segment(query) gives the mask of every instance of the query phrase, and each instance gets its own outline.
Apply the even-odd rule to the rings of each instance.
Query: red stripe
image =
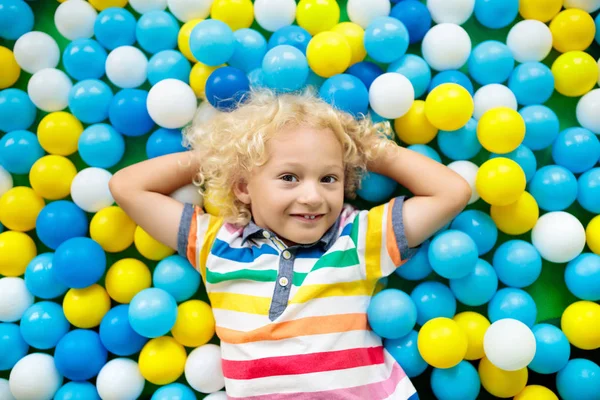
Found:
[[[230,379],[252,379],[272,376],[291,375],[330,371],[380,364],[384,362],[383,346],[363,348],[307,354],[288,356],[274,357],[243,361],[222,360],[222,366],[224,377]]]

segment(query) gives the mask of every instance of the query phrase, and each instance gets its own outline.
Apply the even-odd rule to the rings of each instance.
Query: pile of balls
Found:
[[[201,279],[189,262],[147,234],[115,205],[107,184],[114,171],[134,161],[143,142],[147,159],[184,150],[180,129],[196,118],[203,122],[217,113],[230,111],[251,88],[267,87],[284,94],[312,85],[327,102],[357,117],[391,122],[399,142],[450,167],[466,179],[474,190],[468,208],[419,248],[419,252],[391,278],[414,283],[410,291],[389,287],[374,295],[368,311],[369,324],[384,340],[385,346],[415,382],[430,367],[429,389],[439,400],[475,399],[484,394],[521,400],[598,399],[600,368],[592,353],[600,347],[600,88],[600,0],[367,0],[207,0],[68,0],[53,4],[20,0],[0,0],[0,377],[0,399],[34,399],[195,399],[198,391],[210,399],[224,398],[219,346],[212,343],[215,325],[209,304],[197,298]],[[565,285],[574,300],[558,312],[559,323],[539,320],[538,305],[528,290],[539,281],[543,267],[561,271],[556,286]],[[369,173],[358,193],[363,201],[375,204],[389,200],[398,189],[396,181]],[[179,201],[203,204],[192,184],[172,194]],[[528,371],[548,375],[552,388],[528,384]],[[507,31],[503,41],[482,39],[483,32]],[[32,30],[51,11],[52,29]],[[549,103],[570,106],[571,110],[550,108]],[[590,356],[572,358],[573,348]]]

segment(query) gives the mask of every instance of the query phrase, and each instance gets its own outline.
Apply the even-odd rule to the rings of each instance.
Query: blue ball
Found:
[[[453,131],[449,131],[439,130],[437,137],[437,142],[441,152],[447,157],[453,160],[468,160],[476,156],[481,151],[482,147],[477,137],[477,122],[475,119],[471,118],[464,126],[457,130]]]
[[[445,285],[439,282],[431,281],[421,283],[414,288],[410,295],[417,309],[417,324],[423,326],[427,321],[439,317],[453,318],[456,312],[456,300],[450,289]]]
[[[146,143],[146,154],[149,159],[168,154],[186,151],[186,149],[182,143],[183,139],[182,134],[180,129],[175,129],[159,128],[150,135]]]
[[[173,296],[163,289],[155,288],[149,288],[143,290],[134,296],[130,304],[128,315],[131,326],[135,332],[142,336],[149,338],[155,338],[164,335],[169,332],[175,323],[177,316],[177,304]]]
[[[107,57],[107,52],[96,40],[84,38],[80,38],[70,42],[63,53],[63,64],[67,73],[76,80],[95,79],[100,79],[105,73],[105,65]]]
[[[60,374],[69,379],[75,381],[82,381],[90,379],[96,376],[107,361],[107,350],[101,343],[99,335],[95,331],[84,329],[76,329],[63,336],[56,346],[54,354],[54,360],[56,367]]]
[[[421,97],[426,92],[431,80],[431,70],[428,64],[423,58],[413,54],[406,54],[389,65],[386,72],[395,72],[403,75],[408,78],[412,85],[415,93],[414,96],[416,98]]]
[[[368,55],[377,62],[386,63],[390,63],[398,59],[404,55],[408,49],[409,39],[408,31],[403,23],[394,17],[378,17],[372,20],[365,30],[364,37],[364,43],[365,49]]]
[[[58,390],[54,396],[54,400],[100,400],[96,387],[91,383],[86,381],[84,382],[74,382],[72,381],[65,384]]]
[[[85,237],[76,237],[67,240],[60,245],[56,250],[53,261],[53,272],[57,280],[64,285],[70,288],[85,288],[97,282],[104,274],[106,267],[106,256],[104,251],[100,245],[92,239]]]
[[[391,9],[390,16],[397,19],[403,23],[408,31],[409,43],[412,44],[420,42],[430,28],[432,23],[431,15],[426,5],[416,0],[406,0],[397,4]]]
[[[478,259],[474,271],[465,277],[457,279],[450,279],[449,285],[454,295],[459,302],[469,306],[479,306],[484,304],[491,300],[497,291],[498,285],[498,280],[497,275],[493,267],[486,261],[482,259]]]
[[[177,45],[177,39],[179,31],[179,24],[172,14],[168,12],[160,10],[153,10],[143,13],[137,22],[136,29],[136,35],[137,41],[142,49],[149,53],[154,54],[163,50],[172,49]]]
[[[474,88],[472,83],[468,76],[461,72],[456,70],[445,70],[447,71],[442,71],[436,74],[432,79],[428,89],[429,92],[439,85],[446,83],[454,83],[464,87],[473,97],[474,92]]]
[[[235,49],[235,37],[231,29],[228,25],[221,21],[213,19],[208,19],[200,22],[194,27],[190,35],[190,50],[193,56],[199,61],[209,66],[216,66],[228,62],[234,53]]]
[[[547,107],[542,105],[533,105],[522,108],[519,112],[525,121],[526,129],[525,137],[522,144],[535,151],[543,149],[551,145],[559,134],[559,121],[557,116],[554,111]]]
[[[104,316],[100,324],[99,331],[100,339],[104,347],[110,352],[118,356],[130,356],[140,351],[148,340],[134,331],[129,321],[129,304],[123,304],[115,307],[108,311]]]
[[[598,14],[595,19],[596,32],[595,36],[595,40],[597,44],[600,44],[600,14]]]
[[[23,35],[31,31],[34,26],[34,15],[31,7],[26,2],[19,0],[3,0],[0,4],[0,38],[8,40],[16,40]]]
[[[516,149],[508,153],[502,154],[490,154],[490,159],[495,158],[501,157],[508,158],[516,162],[523,169],[526,178],[526,182],[528,182],[533,178],[537,168],[537,161],[535,156],[533,152],[527,147],[523,145],[519,145]]]
[[[418,331],[412,330],[407,335],[397,339],[384,339],[384,347],[402,368],[408,377],[411,378],[421,375],[426,369],[428,365],[423,359],[418,350]]]
[[[17,324],[0,322],[0,353],[3,357],[0,357],[0,371],[4,371],[11,370],[16,363],[28,353],[29,346],[20,333],[20,329]]]
[[[121,46],[130,46],[134,44],[136,40],[136,20],[132,13],[125,9],[117,7],[110,7],[100,12],[95,20],[94,29],[94,36],[106,49],[111,50]]]
[[[430,382],[433,392],[438,400],[474,400],[478,398],[481,386],[480,379],[477,371],[473,365],[467,361],[464,360],[455,366],[447,369],[434,368],[431,374]]]
[[[43,299],[52,299],[62,295],[68,290],[68,287],[57,280],[52,270],[54,253],[41,253],[29,262],[25,272],[25,283],[28,290],[36,297]]]
[[[477,21],[487,28],[494,29],[499,29],[508,26],[514,21],[518,14],[519,10],[519,0],[475,0],[474,14]]]
[[[102,81],[95,79],[87,79],[77,83],[71,88],[68,100],[69,108],[74,116],[82,122],[88,124],[97,123],[103,121],[108,117],[110,104],[113,100],[113,93],[110,87]]]
[[[529,184],[529,192],[535,199],[540,208],[547,211],[562,211],[569,207],[577,199],[578,187],[577,180],[573,173],[564,167],[556,165],[547,165],[538,170]]]
[[[266,88],[266,84],[264,82],[264,73],[262,69],[263,68],[256,68],[248,73],[247,76],[249,81],[249,85],[251,89],[257,89]]]
[[[571,293],[580,299],[591,301],[600,301],[600,255],[589,253],[582,253],[567,264],[564,275],[565,282],[567,287]]]
[[[498,236],[498,230],[495,223],[489,215],[482,211],[476,210],[467,210],[460,213],[452,222],[450,228],[454,230],[462,231],[471,237],[475,242],[480,256],[487,253],[495,246]]]
[[[368,322],[374,332],[383,338],[394,339],[400,338],[408,334],[414,327],[417,320],[417,310],[413,301],[409,295],[404,292],[397,289],[384,289],[372,298],[367,310]]]
[[[296,25],[288,25],[290,26],[283,27],[275,31],[268,40],[268,50],[280,45],[290,45],[295,47],[305,55],[307,47],[312,37],[308,31],[301,27]]]
[[[532,329],[536,342],[536,350],[535,355],[528,368],[537,373],[542,374],[553,374],[565,367],[570,357],[570,345],[564,333],[558,328],[553,325],[543,323],[535,325]]]
[[[578,192],[577,199],[580,205],[588,211],[596,214],[600,214],[600,168],[593,168],[582,174],[578,179]]]
[[[509,89],[514,93],[518,103],[524,105],[535,105],[545,103],[551,96],[554,90],[554,77],[550,69],[545,65],[539,62],[525,62],[515,68],[510,77],[508,84]]]
[[[363,199],[370,202],[381,202],[389,199],[396,189],[398,185],[396,181],[386,176],[368,171],[363,177],[359,188],[356,193]]]
[[[122,158],[125,152],[125,142],[123,136],[114,129],[110,124],[100,123],[87,127],[80,136],[78,142],[78,148],[79,154],[85,163],[91,167],[106,168],[114,167]]]
[[[88,229],[88,221],[85,212],[72,202],[67,200],[59,200],[48,204],[40,211],[36,220],[36,233],[39,239],[48,247],[54,250],[65,241],[72,238],[86,236]]]
[[[552,157],[556,164],[560,165],[568,169],[574,173],[582,173],[592,168],[598,161],[600,157],[600,141],[595,134],[588,130],[580,127],[572,127],[564,130],[559,134],[554,143],[552,149]]]
[[[253,29],[243,28],[234,32],[234,36],[236,40],[234,53],[228,62],[228,65],[242,70],[247,73],[257,68],[261,67],[263,59],[267,51],[267,41],[261,33]]]
[[[309,71],[308,63],[305,55],[295,47],[288,45],[280,45],[271,49],[266,53],[262,62],[262,69],[266,86],[279,92],[291,92],[300,89],[305,85]]]
[[[21,130],[17,130],[5,134],[0,140],[0,165],[10,173],[17,174],[28,174],[32,166],[39,158],[43,157],[45,153],[38,140],[37,136],[29,131]]]
[[[383,73],[382,68],[378,65],[374,63],[367,61],[362,61],[352,65],[347,69],[346,73],[353,75],[360,79],[368,90],[375,79]]]
[[[429,276],[432,270],[428,257],[428,250],[431,242],[427,240],[419,246],[418,251],[402,265],[395,269],[395,273],[400,277],[407,280],[415,281],[424,279]]]
[[[164,79],[177,79],[189,84],[189,78],[191,70],[190,62],[185,58],[181,52],[168,49],[170,50],[163,50],[153,55],[149,61],[147,71],[148,80],[152,86]]]
[[[148,92],[140,89],[124,89],[116,93],[111,102],[108,115],[111,123],[116,130],[123,135],[135,137],[147,134],[155,125],[149,114],[146,104],[147,104]]]
[[[468,60],[468,70],[471,77],[480,85],[484,85],[496,83],[500,84],[506,81],[509,77],[514,67],[515,61],[511,51],[506,44],[495,40],[487,40],[475,46]]]
[[[62,306],[54,302],[48,301],[42,301],[34,304],[25,311],[20,322],[20,331],[23,338],[29,345],[38,349],[50,349],[55,347],[60,340],[70,329],[70,324],[64,314]]]
[[[221,67],[212,72],[208,78],[206,84],[206,98],[214,107],[221,111],[233,111],[240,102],[244,101],[249,90],[249,81],[245,73],[237,68],[229,67]],[[267,73],[263,70],[265,74],[265,81],[267,78]]]
[[[537,307],[534,300],[528,293],[521,289],[511,288],[504,288],[499,290],[490,301],[488,305],[488,314],[489,320],[493,323],[501,319],[508,318],[519,320],[531,328],[535,324],[537,316]]]
[[[496,250],[493,257],[493,265],[499,279],[504,284],[511,287],[521,288],[526,287],[534,283],[540,277],[542,266],[542,260],[540,255],[533,245],[528,242],[521,240],[510,240],[500,245]]]
[[[565,367],[559,371],[556,377],[556,383],[558,391],[562,399],[567,400],[594,400],[598,398],[598,388],[600,388],[600,366],[594,362],[587,359],[577,358],[569,361]]]
[[[414,151],[418,153],[434,160],[440,163],[442,163],[441,157],[440,156],[437,152],[436,150],[429,146],[424,144],[415,144],[407,147],[407,149]]]
[[[10,88],[0,91],[0,131],[8,132],[16,130],[26,130],[32,125],[36,117],[37,109],[29,97],[27,93],[22,90],[13,88]],[[16,115],[20,116],[17,118],[13,117]]]
[[[156,390],[152,396],[151,400],[175,400],[173,399],[182,400],[196,400],[196,396],[192,390],[187,386],[183,384],[179,383],[173,383],[160,387]]]
[[[320,97],[328,103],[340,110],[348,113],[352,115],[356,118],[367,114],[369,102],[369,94],[367,88],[359,78],[349,74],[338,74],[327,79],[322,85],[319,91]]]
[[[468,235],[462,231],[454,230],[447,230],[434,237],[429,248],[428,255],[430,263],[434,271],[439,275],[448,279],[456,279],[465,277],[474,271],[478,258],[478,250],[475,241]]]
[[[178,255],[172,255],[160,261],[156,266],[153,273],[153,286],[162,289],[172,295],[177,302],[185,301],[191,298],[196,292],[200,285],[200,275],[189,262],[187,259]]]

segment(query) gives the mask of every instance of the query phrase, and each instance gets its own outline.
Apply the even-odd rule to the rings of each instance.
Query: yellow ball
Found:
[[[467,336],[455,321],[451,319],[442,317],[438,317],[427,321],[420,329],[417,342],[419,352],[424,360],[430,365],[436,368],[450,368],[455,366],[463,360],[466,354],[468,346]]]
[[[100,11],[101,11],[107,8],[112,7],[124,8],[127,4],[128,0],[89,0],[89,3],[95,8]]]
[[[564,333],[571,344],[578,348],[585,350],[594,350],[600,348],[600,304],[589,301],[578,301],[568,306],[563,313],[561,319],[561,328]]]
[[[8,277],[15,277],[23,275],[30,261],[37,255],[37,251],[35,243],[26,233],[11,231],[0,233],[0,275]]]
[[[330,77],[344,72],[349,67],[352,54],[351,48],[344,36],[335,32],[321,32],[312,38],[308,44],[306,53],[308,64],[314,73],[322,77]]]
[[[470,311],[465,311],[454,316],[453,320],[457,323],[461,330],[466,334],[468,345],[465,357],[466,360],[475,360],[480,359],[485,356],[483,342],[485,333],[491,324],[490,323],[487,318],[478,313]]]
[[[44,200],[32,189],[28,187],[19,186],[11,189],[4,193],[0,198],[0,222],[9,229],[24,232],[34,229],[36,225],[36,220],[39,213],[45,206]]]
[[[363,61],[367,54],[364,45],[364,29],[359,25],[352,22],[342,22],[333,27],[331,31],[343,35],[346,39],[351,49],[351,58],[350,65]]]
[[[248,28],[251,26],[254,19],[253,5],[251,0],[215,0],[212,5],[211,10],[211,15],[212,19],[219,20],[225,23],[234,31],[244,28]]]
[[[600,215],[593,218],[589,223],[586,228],[586,238],[587,244],[591,251],[596,254],[600,255]]]
[[[164,336],[152,339],[145,344],[141,351],[138,361],[140,371],[143,377],[150,382],[157,385],[166,385],[178,379],[184,371],[187,355],[184,347],[171,337]]]
[[[39,122],[37,133],[40,144],[48,153],[65,156],[71,155],[77,151],[79,138],[84,129],[80,121],[71,114],[63,111],[49,113]]]
[[[490,214],[498,229],[503,232],[510,235],[519,235],[527,232],[534,227],[539,217],[539,208],[536,201],[532,195],[525,191],[521,195],[516,202],[510,204],[505,206],[491,205]]]
[[[394,120],[394,126],[396,133],[400,140],[409,145],[416,144],[424,144],[428,143],[435,138],[439,129],[432,125],[426,116],[426,102],[422,100],[415,100],[407,113],[400,117]]]
[[[202,63],[198,62],[192,67],[190,74],[190,85],[194,92],[197,98],[205,99],[205,88],[207,80],[211,73],[217,69],[223,66],[208,66]]]
[[[197,347],[208,343],[215,333],[215,322],[211,307],[205,302],[198,300],[189,300],[179,305],[176,321],[171,331],[174,338],[181,344],[188,347]]]
[[[526,367],[515,371],[508,371],[502,370],[494,365],[485,357],[480,360],[478,370],[482,386],[491,394],[497,397],[506,398],[514,396],[521,392],[526,387],[528,376],[528,371]]]
[[[427,95],[425,103],[425,110],[427,118],[431,124],[439,129],[447,131],[452,131],[457,130],[467,124],[473,114],[474,108],[474,102],[469,92],[463,87],[454,83],[445,83],[436,87]]]
[[[556,15],[549,26],[553,39],[553,47],[558,51],[562,53],[579,50],[582,51],[586,49],[590,46],[594,39],[596,27],[593,18],[586,12],[580,9],[574,8],[563,10],[563,11]]]
[[[137,249],[141,255],[148,259],[157,261],[172,255],[175,251],[169,247],[159,242],[152,237],[139,226],[137,226],[134,233],[134,242]]]
[[[119,206],[110,206],[100,210],[95,214],[90,223],[90,237],[101,245],[104,250],[108,252],[119,252],[125,250],[133,243],[136,224]]]
[[[0,89],[8,88],[12,86],[16,83],[20,76],[21,70],[19,66],[16,61],[15,57],[12,51],[4,46],[0,46],[0,69],[2,72],[0,75]]]
[[[53,200],[61,199],[69,195],[71,184],[77,173],[75,165],[68,159],[62,156],[54,155],[47,155],[37,160],[33,165],[29,174],[29,179],[32,187],[36,193],[46,199]]]
[[[313,36],[321,32],[329,30],[335,26],[339,22],[340,16],[340,10],[339,6],[335,0],[300,0],[297,6],[296,13],[296,20],[298,25],[306,30]]]
[[[197,59],[193,55],[190,48],[190,39],[191,33],[194,27],[199,23],[203,21],[202,17],[197,19],[194,19],[187,22],[180,28],[178,35],[178,47],[181,53],[190,61],[197,62]]]
[[[494,153],[501,154],[509,153],[517,148],[522,142],[525,136],[525,122],[521,115],[516,111],[507,107],[496,107],[485,112],[478,121],[477,128],[477,137],[482,146],[487,150]]]
[[[566,96],[573,97],[582,96],[591,90],[597,82],[599,71],[598,65],[591,55],[582,51],[569,51],[559,56],[553,63],[551,68],[555,81],[555,90]]]
[[[105,289],[96,283],[86,288],[80,289],[70,289],[66,294],[63,300],[63,308],[66,319],[74,326],[85,329],[96,327],[100,324],[105,314],[110,310],[111,304],[110,299]]]
[[[514,400],[559,400],[556,394],[549,389],[545,387],[537,385],[528,385],[519,393],[514,397]]]
[[[125,258],[114,263],[109,269],[105,278],[105,286],[109,296],[116,301],[123,304],[128,304],[137,293],[150,287],[152,279],[150,271],[144,263],[136,259],[130,258]]]
[[[549,22],[555,15],[559,13],[562,8],[563,0],[520,0],[519,5],[519,12],[524,19],[531,19],[538,20],[542,22]]]
[[[505,206],[510,204],[516,202],[525,190],[526,184],[526,178],[523,169],[514,161],[510,159],[502,157],[498,157],[489,160],[483,163],[477,172],[475,185],[478,193],[485,202],[492,205]]]
[[[217,205],[215,200],[213,200],[211,195],[207,192],[203,200],[203,205],[205,212],[214,216],[219,216],[219,209]]]

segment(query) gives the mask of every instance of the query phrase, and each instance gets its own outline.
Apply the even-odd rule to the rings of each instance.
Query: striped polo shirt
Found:
[[[192,263],[202,276],[216,321],[216,332],[221,344],[223,374],[228,398],[261,400],[348,399],[401,399],[418,398],[414,387],[403,370],[382,345],[382,339],[369,328],[367,317],[367,309],[379,279],[389,275],[415,252],[407,246],[402,219],[403,197],[397,197],[387,203],[368,210],[359,210],[346,203],[338,219],[318,242],[308,245],[286,246],[274,233],[251,222],[243,227],[226,223],[219,217],[204,213],[199,206],[185,205],[178,235],[178,252]]]

